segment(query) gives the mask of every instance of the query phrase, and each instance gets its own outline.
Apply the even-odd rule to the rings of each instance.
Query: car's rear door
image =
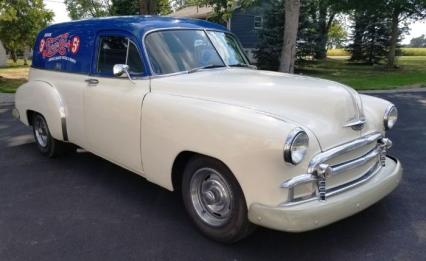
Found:
[[[138,173],[143,173],[143,168],[141,160],[141,114],[143,99],[149,91],[150,85],[142,58],[140,49],[134,37],[124,32],[103,32],[98,34],[92,74],[86,79],[85,100],[85,121],[87,141],[87,148],[96,154]],[[129,64],[132,81],[125,76],[121,77],[114,76],[112,69],[115,64]]]

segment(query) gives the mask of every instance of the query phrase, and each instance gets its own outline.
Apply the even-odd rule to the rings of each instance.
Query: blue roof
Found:
[[[203,20],[186,18],[182,18],[163,16],[116,16],[114,17],[106,17],[78,20],[62,23],[54,24],[45,28],[42,32],[61,28],[74,27],[72,28],[81,27],[81,28],[88,27],[97,30],[107,29],[110,30],[125,30],[130,32],[137,36],[142,35],[148,31],[155,29],[170,28],[206,29],[218,30],[223,31],[228,31],[227,28],[221,25]]]
[[[229,31],[221,25],[201,20],[184,18],[180,18],[156,16],[124,16],[122,17],[107,17],[74,21],[56,24],[47,27],[38,34],[34,47],[33,56],[32,67],[35,68],[75,73],[92,74],[96,74],[96,55],[95,50],[96,44],[96,37],[103,34],[104,31],[111,32],[116,32],[121,35],[124,34],[136,43],[145,66],[144,75],[151,75],[149,68],[146,54],[143,50],[141,40],[145,34],[149,31],[157,29],[178,28],[182,29],[202,29],[224,31]]]

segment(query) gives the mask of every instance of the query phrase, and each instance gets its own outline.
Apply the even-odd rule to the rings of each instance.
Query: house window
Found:
[[[263,27],[263,17],[261,16],[255,16],[254,19],[254,29],[262,29]]]

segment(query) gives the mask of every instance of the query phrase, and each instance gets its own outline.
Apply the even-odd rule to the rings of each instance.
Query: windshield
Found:
[[[230,66],[246,64],[243,54],[236,39],[230,34],[222,32],[210,31],[209,30],[208,34],[211,40],[221,56],[225,61],[226,64]]]
[[[193,72],[200,69],[204,69],[246,64],[246,63],[238,43],[232,35],[221,32],[208,32],[208,36],[203,30],[167,30],[150,33],[146,38],[145,44],[153,72],[158,75],[168,74],[180,72]]]

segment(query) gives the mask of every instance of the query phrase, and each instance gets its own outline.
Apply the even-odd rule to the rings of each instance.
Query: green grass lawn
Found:
[[[297,72],[307,75],[336,81],[350,86],[358,90],[376,90],[421,87],[426,87],[426,56],[404,56],[398,58],[398,64],[400,68],[391,70],[386,69],[385,66],[379,65],[374,66],[350,63],[348,62],[347,57],[331,57],[324,61],[319,61],[307,62],[299,66]]]
[[[22,84],[26,82],[28,77],[29,66],[23,64],[23,60],[19,60],[15,65],[10,59],[7,66],[0,68],[0,93],[15,93],[16,89]]]
[[[15,93],[16,89],[21,85],[27,81],[24,79],[9,79],[1,77],[0,78],[0,93]]]

